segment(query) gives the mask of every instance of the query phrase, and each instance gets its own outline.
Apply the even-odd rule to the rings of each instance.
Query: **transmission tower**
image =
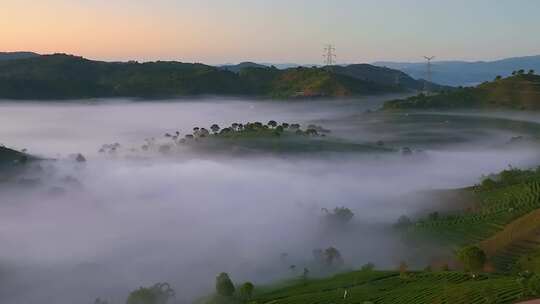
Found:
[[[435,56],[424,56],[424,57],[427,61],[427,78],[424,85],[424,89],[425,93],[428,93],[430,90],[430,85],[432,82],[432,60],[435,59]]]
[[[323,57],[324,59],[324,63],[326,66],[330,66],[335,64],[336,62],[336,57],[335,52],[336,50],[334,46],[330,44],[329,44],[325,46],[324,51]]]

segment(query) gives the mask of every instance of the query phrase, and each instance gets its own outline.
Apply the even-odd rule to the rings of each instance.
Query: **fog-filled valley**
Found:
[[[0,280],[0,298],[7,303],[92,303],[98,297],[122,304],[127,294],[138,287],[166,281],[175,289],[178,303],[190,302],[213,291],[216,273],[227,272],[236,282],[249,281],[260,284],[293,277],[313,261],[313,249],[333,246],[341,251],[346,269],[358,268],[369,261],[380,267],[395,268],[402,259],[415,254],[392,232],[392,226],[401,215],[415,216],[448,207],[432,191],[470,186],[479,182],[482,176],[502,170],[510,166],[527,168],[539,165],[537,138],[540,133],[540,115],[511,112],[438,113],[414,112],[383,113],[376,111],[389,96],[345,100],[263,101],[213,98],[153,101],[136,101],[119,99],[40,103],[3,101],[0,105],[0,143],[45,159],[29,167],[13,182],[0,183]],[[199,153],[195,150],[180,148],[168,153],[143,152],[140,148],[150,137],[165,143],[165,133],[191,134],[193,127],[227,126],[236,122],[267,122],[271,120],[306,125],[315,124],[330,130],[328,140],[386,147],[387,151],[339,151],[291,153],[258,152],[247,154]],[[330,210],[343,206],[355,213],[349,225],[336,227],[324,222],[324,208]],[[119,143],[123,148],[115,153],[99,153],[101,145]],[[87,160],[79,163],[73,158],[79,152]],[[412,262],[423,263],[421,257]]]

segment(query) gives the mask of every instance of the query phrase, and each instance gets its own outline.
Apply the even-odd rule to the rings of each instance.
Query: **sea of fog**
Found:
[[[216,273],[228,272],[235,283],[250,280],[256,285],[293,277],[289,266],[295,264],[299,270],[311,260],[313,249],[334,246],[340,250],[348,267],[355,268],[370,261],[381,267],[394,267],[409,254],[389,227],[402,214],[413,216],[443,207],[436,197],[425,195],[426,191],[467,186],[478,182],[481,176],[513,166],[530,167],[540,164],[534,138],[540,134],[540,116],[498,112],[466,113],[414,113],[382,114],[369,112],[380,106],[384,98],[368,98],[360,100],[280,102],[210,98],[206,99],[153,101],[103,100],[37,103],[4,101],[0,103],[0,143],[49,159],[37,174],[41,180],[38,186],[0,185],[0,303],[92,303],[98,297],[113,303],[124,303],[129,291],[159,282],[169,282],[176,291],[178,304],[188,302],[212,291]],[[188,134],[193,127],[207,127],[214,123],[224,126],[236,122],[270,121],[315,124],[332,130],[331,137],[363,143],[382,141],[397,152],[383,153],[339,153],[287,155],[200,155],[191,151],[172,156],[106,155],[97,151],[103,144],[120,143],[124,147],[139,147],[149,137],[162,138],[166,132]],[[346,230],[329,231],[321,223],[321,208],[333,208],[339,206],[349,207],[356,215]],[[81,152],[88,160],[78,164],[69,156]],[[404,146],[416,151],[411,157],[396,151]],[[282,253],[288,253],[287,261],[283,261]]]

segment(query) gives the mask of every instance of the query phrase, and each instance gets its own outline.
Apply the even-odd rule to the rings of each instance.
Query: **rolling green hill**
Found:
[[[343,97],[386,93],[401,92],[406,90],[404,88],[387,85],[371,81],[363,80],[333,72],[324,68],[309,68],[300,67],[284,70],[279,70],[271,68],[248,68],[241,71],[240,77],[246,80],[255,91],[261,91],[275,98],[302,97]]]
[[[66,99],[104,97],[126,97],[159,98],[200,95],[253,96],[271,98],[318,97],[339,97],[400,92],[408,90],[408,88],[336,73],[331,70],[323,68],[296,68],[281,70],[271,67],[261,67],[248,65],[237,73],[224,69],[206,65],[176,62],[165,62],[161,61],[144,63],[132,62],[108,62],[94,61],[79,57],[62,54],[54,54],[18,60],[10,60],[0,61],[0,98],[19,99]]]
[[[383,110],[405,110],[409,109],[428,110],[461,109],[501,109],[524,110],[540,110],[540,75],[534,75],[532,71],[528,73],[522,72],[507,78],[500,78],[493,81],[485,83],[473,88],[462,88],[455,90],[434,95],[420,95],[404,99],[389,101],[384,104]]]
[[[427,85],[430,91],[437,92],[445,90],[451,90],[454,88],[447,86],[443,86],[433,83],[427,83],[423,80],[417,80],[401,71],[384,67],[380,67],[368,64],[353,64],[345,66],[330,66],[325,68],[337,74],[348,76],[358,79],[374,82],[390,86],[406,88],[412,90],[423,90]]]

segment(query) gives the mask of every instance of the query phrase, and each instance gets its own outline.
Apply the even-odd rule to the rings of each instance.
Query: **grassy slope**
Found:
[[[540,110],[540,75],[524,74],[510,77],[485,83],[473,88],[463,88],[430,96],[420,95],[405,99],[389,101],[384,105],[383,109],[388,110],[394,110],[417,109],[423,110],[456,109],[472,108],[487,109],[539,110]]]

